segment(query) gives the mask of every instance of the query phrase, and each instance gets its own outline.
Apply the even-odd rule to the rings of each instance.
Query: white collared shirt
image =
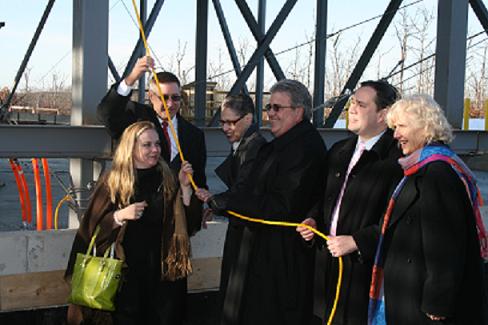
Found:
[[[235,155],[242,140],[242,137],[241,140],[237,141],[233,143],[232,144],[233,155]]]
[[[178,151],[175,139],[172,130],[171,132],[171,128],[168,122],[168,132],[171,143],[171,154],[170,161],[171,161],[178,155]],[[175,130],[176,134],[178,134],[178,121],[176,115],[172,118],[172,120],[171,121]],[[163,119],[161,119],[158,115],[158,119],[161,125],[163,123]]]
[[[358,148],[359,142],[364,142],[365,146],[365,150],[370,151],[372,148],[386,131],[386,129],[379,134],[367,140],[363,139],[359,136],[356,145],[355,151],[359,149]]]
[[[168,124],[168,132],[171,143],[171,154],[170,161],[171,161],[178,155],[178,151],[175,139],[173,133]],[[120,82],[118,87],[117,88],[117,93],[122,96],[128,96],[133,88],[133,87],[126,84],[125,79]],[[175,130],[176,134],[178,134],[178,122],[176,116],[174,116],[171,121]],[[159,123],[162,124],[163,120],[158,116]]]

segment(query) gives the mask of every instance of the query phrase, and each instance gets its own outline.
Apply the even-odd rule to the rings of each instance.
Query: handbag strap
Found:
[[[92,237],[88,248],[86,254],[86,256],[90,255],[90,250],[91,252],[93,248],[93,256],[96,256],[96,248],[95,241],[97,236],[100,231],[100,227],[99,224],[96,228],[94,233]],[[115,244],[116,243],[112,243],[106,250],[103,256],[105,258],[106,258],[110,255],[111,258],[114,258]]]
[[[113,258],[114,258],[115,243],[112,243],[106,250],[103,257],[106,258],[109,256],[109,252],[110,253],[110,257]]]
[[[86,254],[87,256],[90,255],[90,252],[92,249],[94,247],[96,238],[100,230],[100,226],[98,225],[96,228],[94,233],[92,237],[88,248]]]

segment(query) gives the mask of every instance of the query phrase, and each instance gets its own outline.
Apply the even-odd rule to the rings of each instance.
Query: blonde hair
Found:
[[[412,95],[399,100],[390,108],[387,114],[387,123],[390,128],[393,128],[400,114],[409,114],[412,122],[415,126],[424,131],[423,134],[426,145],[432,142],[437,142],[450,143],[453,139],[452,128],[445,116],[443,111],[435,100],[430,95]]]
[[[113,157],[112,167],[107,178],[107,184],[110,195],[111,202],[120,208],[126,207],[130,204],[130,200],[134,194],[134,186],[136,181],[135,176],[135,167],[133,159],[134,148],[140,135],[147,130],[155,130],[154,124],[147,121],[141,121],[132,124],[125,129]],[[170,198],[176,190],[176,181],[172,171],[164,160],[160,159],[158,163],[158,170],[163,174],[163,188],[165,197]]]

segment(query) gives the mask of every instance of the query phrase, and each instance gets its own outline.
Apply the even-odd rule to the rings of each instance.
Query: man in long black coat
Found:
[[[330,240],[326,243],[320,239],[315,242],[317,248],[314,282],[314,320],[311,324],[323,324],[328,319],[334,301],[338,276],[338,257],[342,255],[344,264],[341,292],[333,324],[350,325],[362,325],[367,323],[368,297],[372,266],[379,232],[378,224],[385,210],[390,194],[402,176],[402,172],[397,160],[401,155],[397,142],[393,138],[392,131],[387,128],[385,119],[388,107],[394,103],[398,96],[396,89],[383,81],[368,81],[362,83],[352,96],[351,103],[348,111],[349,117],[348,129],[356,134],[333,145],[328,154],[327,163],[328,168],[326,189],[324,195],[323,211],[313,219],[304,220],[305,223],[318,228],[322,232],[330,235]],[[310,240],[314,234],[306,229],[300,229],[305,239]],[[360,146],[365,149],[359,154]]]
[[[251,217],[277,221],[299,222],[319,199],[324,183],[324,166],[326,154],[326,148],[319,134],[309,121],[311,110],[311,96],[304,85],[294,80],[283,80],[272,86],[270,101],[266,108],[268,112],[272,132],[275,137],[272,141],[261,147],[251,172],[243,188],[232,194],[226,209]],[[308,248],[294,228],[263,225],[249,222],[248,226],[254,238],[246,263],[238,266],[246,270],[246,276],[241,279],[243,291],[242,296],[234,303],[237,316],[233,319],[224,318],[221,324],[284,324],[307,324],[311,315],[312,291],[313,251]]]
[[[230,196],[241,188],[247,179],[256,159],[259,149],[266,143],[266,139],[262,136],[257,125],[253,123],[254,109],[254,103],[248,95],[240,94],[226,97],[222,104],[220,124],[223,131],[232,146],[230,154],[214,171],[229,189],[226,191],[212,195],[208,190],[200,189],[196,195],[205,202],[210,204],[213,213],[228,216],[224,211]],[[230,217],[225,239],[222,260],[220,283],[220,307],[224,319],[233,320],[237,315],[236,302],[242,295],[242,283],[241,278],[245,277],[245,269],[239,268],[239,264],[245,264],[248,258],[248,253],[253,241],[252,233],[244,222],[236,218]]]
[[[135,82],[155,64],[149,56],[138,59],[131,73],[122,81],[113,85],[98,106],[97,113],[99,118],[107,128],[113,139],[119,139],[126,127],[137,121],[144,120],[151,121],[155,126],[160,138],[161,154],[175,173],[179,171],[181,164],[181,160],[178,154],[176,142],[170,129],[167,125],[168,118],[158,93],[157,86],[153,79],[150,84],[149,93],[150,106],[136,102],[130,100],[130,95]],[[206,188],[205,166],[206,162],[206,151],[204,133],[185,119],[178,113],[181,106],[182,99],[180,82],[176,76],[169,72],[158,72],[158,77],[160,88],[167,104],[171,120],[176,130],[183,154],[185,159],[191,163],[194,171],[193,177],[196,185],[201,188]],[[174,281],[164,281],[162,290],[165,294],[164,313],[168,317],[164,322],[170,324],[182,324],[186,311],[187,278]],[[195,213],[186,216],[189,235],[193,234],[200,229],[203,204],[194,195],[191,199],[199,202],[199,208],[195,209]]]

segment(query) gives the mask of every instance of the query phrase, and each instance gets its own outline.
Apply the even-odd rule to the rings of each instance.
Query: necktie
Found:
[[[167,121],[163,121],[162,124],[164,136],[166,140],[167,144],[169,158],[171,162],[171,143],[168,131],[168,123]]]
[[[338,197],[336,205],[333,211],[330,232],[330,234],[334,236],[336,235],[337,226],[342,199],[348,180],[349,175],[352,169],[356,164],[360,158],[365,149],[365,143],[360,141],[357,149],[354,153],[350,161],[345,178],[345,179]]]

